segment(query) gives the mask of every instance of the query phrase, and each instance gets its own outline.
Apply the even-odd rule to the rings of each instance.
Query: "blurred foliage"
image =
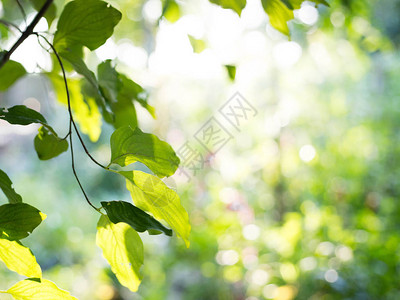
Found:
[[[189,250],[181,240],[143,234],[145,263],[140,273],[147,276],[134,296],[119,284],[94,246],[96,216],[86,209],[70,173],[69,159],[64,155],[45,164],[37,161],[32,145],[21,136],[35,133],[1,128],[0,163],[8,170],[19,193],[49,216],[25,243],[34,251],[46,277],[57,282],[80,299],[319,299],[396,299],[400,297],[399,277],[400,211],[396,206],[400,195],[400,150],[397,145],[400,110],[398,78],[400,74],[399,33],[399,0],[371,1],[330,0],[329,7],[318,5],[317,21],[311,23],[304,11],[314,12],[314,3],[306,4],[307,9],[294,12],[294,21],[289,22],[291,41],[271,27],[259,1],[249,1],[239,17],[233,12],[222,9],[205,1],[167,1],[112,1],[124,13],[115,36],[103,50],[87,59],[91,67],[106,57],[120,61],[120,68],[152,90],[150,104],[160,106],[157,121],[146,119],[146,112],[138,110],[138,116],[148,128],[154,128],[177,149],[201,127],[237,89],[257,108],[258,114],[238,131],[228,126],[236,136],[210,162],[187,183],[180,176],[174,177],[183,206],[189,211],[192,228]],[[81,156],[78,163],[89,193],[97,203],[106,199],[126,199],[130,195],[121,192],[125,182],[95,169]],[[110,154],[106,149],[111,128],[103,123],[98,145],[89,145],[95,155],[107,161]],[[19,81],[16,88],[1,96],[1,101],[11,105],[25,100],[27,94],[18,94],[24,83]],[[42,110],[57,113],[59,121],[53,120],[57,129],[66,117],[52,102],[40,101]],[[0,269],[0,281],[6,285],[16,281],[16,275]],[[15,22],[23,22],[17,9],[3,12],[3,16]],[[200,52],[192,48],[193,41],[203,41],[208,48]],[[235,82],[231,82],[225,66],[235,65]],[[36,92],[36,98],[49,98],[48,94]],[[145,64],[138,63],[133,55],[144,58]],[[181,39],[172,39],[174,27]]]

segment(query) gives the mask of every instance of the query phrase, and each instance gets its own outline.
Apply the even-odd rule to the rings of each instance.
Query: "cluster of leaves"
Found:
[[[101,118],[97,115],[100,109],[105,121],[113,125],[116,129],[111,137],[111,160],[107,167],[95,162],[106,170],[119,174],[126,180],[128,189],[136,206],[128,202],[120,201],[102,202],[102,208],[95,208],[101,215],[97,226],[98,230],[96,241],[120,282],[133,291],[137,290],[141,280],[140,269],[143,264],[143,243],[137,232],[147,231],[151,234],[165,234],[172,237],[172,230],[165,227],[155,218],[164,220],[185,242],[189,246],[188,238],[190,230],[187,213],[180,203],[179,196],[162,182],[160,178],[173,175],[179,165],[179,159],[170,145],[151,134],[142,132],[138,127],[134,101],[138,102],[154,117],[154,109],[147,102],[147,94],[143,88],[124,75],[117,72],[110,61],[101,62],[95,75],[86,65],[83,58],[83,46],[93,51],[100,46],[112,35],[114,28],[121,18],[121,13],[103,1],[93,0],[74,0],[65,6],[60,16],[53,42],[48,44],[55,55],[55,66],[52,71],[46,74],[53,84],[59,101],[66,104],[70,113],[70,129],[66,137],[61,139],[40,113],[23,105],[18,105],[8,108],[0,108],[0,118],[12,124],[25,125],[37,123],[42,125],[33,143],[39,159],[44,160],[54,158],[71,147],[72,154],[72,126],[82,142],[74,117],[82,130],[92,141],[96,141],[100,134]],[[5,173],[1,171],[0,186],[11,203],[0,206],[0,258],[8,268],[29,278],[18,283],[3,293],[8,293],[19,299],[75,299],[49,281],[42,279],[41,269],[31,251],[20,243],[20,239],[24,238],[37,227],[46,216],[35,208],[22,202],[22,198],[13,190],[11,181]],[[1,83],[1,90],[6,90],[18,79],[26,74],[24,67],[15,61],[7,60],[0,71]],[[139,171],[118,171],[111,168],[116,165],[123,167],[139,161],[147,166],[155,175],[149,174]],[[76,71],[81,77],[67,79],[67,71]],[[37,34],[38,38],[47,42],[48,38]],[[54,18],[45,14],[49,23]],[[49,7],[54,9],[52,2]]]
[[[290,34],[287,22],[293,19],[294,15],[293,10],[299,9],[304,1],[302,0],[261,0],[262,6],[269,18],[270,23],[274,28],[278,30],[282,33],[286,35]],[[246,0],[210,0],[210,2],[217,4],[224,8],[232,9],[234,11],[240,16],[242,11],[246,5]],[[324,0],[311,0],[316,4],[323,4],[329,6],[329,4]]]
[[[11,124],[26,125],[34,123],[41,125],[34,140],[34,146],[39,159],[46,160],[56,157],[70,148],[73,172],[88,203],[101,214],[97,227],[97,243],[121,284],[133,291],[137,290],[142,278],[140,271],[144,259],[143,244],[138,232],[172,235],[172,229],[189,246],[190,227],[187,213],[181,204],[178,194],[168,187],[161,179],[174,174],[179,165],[179,159],[170,145],[151,134],[142,132],[138,126],[135,102],[142,106],[154,117],[154,108],[148,104],[148,94],[140,85],[117,71],[112,61],[108,60],[100,63],[95,73],[85,65],[85,48],[92,51],[104,44],[113,35],[114,29],[121,19],[121,12],[102,0],[75,0],[67,3],[59,16],[56,33],[36,33],[33,28],[43,16],[50,25],[57,17],[56,7],[52,0],[31,0],[31,6],[39,12],[10,50],[0,52],[0,91],[5,91],[27,73],[21,64],[10,59],[13,52],[29,35],[36,35],[40,44],[49,46],[48,52],[53,54],[53,69],[45,74],[53,85],[58,101],[66,105],[70,117],[68,134],[62,139],[40,113],[23,105],[0,109],[0,118]],[[40,267],[31,251],[20,242],[47,217],[37,209],[23,202],[21,197],[13,190],[11,181],[4,171],[0,171],[0,186],[10,203],[0,206],[0,259],[9,269],[29,278],[0,293],[9,293],[18,299],[76,299],[50,281],[43,279]],[[102,202],[102,207],[96,208],[90,201],[79,181],[74,166],[74,153],[72,147],[72,138],[75,133],[90,159],[104,170],[115,173],[124,178],[134,204],[123,201]],[[287,23],[293,16],[293,10],[301,7],[302,0],[263,0],[262,4],[273,26],[284,34],[289,34]],[[87,150],[80,133],[86,134],[93,143],[100,137],[102,120],[112,125],[115,130],[110,139],[111,157],[109,164],[104,166],[95,160]],[[180,11],[176,1],[163,1],[163,16],[169,20],[175,20]],[[210,0],[221,7],[232,9],[240,15],[246,4],[246,0],[226,1]],[[120,169],[139,161],[151,170],[152,174]],[[226,65],[231,80],[235,78],[235,67]],[[159,220],[163,220],[171,229],[165,227]],[[315,0],[316,4],[327,2]],[[5,9],[8,3],[3,0]]]

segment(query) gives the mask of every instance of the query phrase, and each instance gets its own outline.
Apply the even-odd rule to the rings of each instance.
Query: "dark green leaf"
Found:
[[[231,81],[234,81],[235,80],[236,72],[236,66],[232,65],[225,65],[225,67],[228,73],[228,75]]]
[[[15,83],[15,82],[26,74],[26,70],[24,68],[20,63],[10,60],[1,68],[0,69],[0,91],[4,91],[6,90]]]
[[[142,132],[139,128],[132,128],[129,126],[125,126],[117,129],[111,136],[111,160],[109,165],[115,163],[121,166],[125,166],[138,161],[144,164],[154,172],[157,176],[170,176],[174,174],[179,165],[179,160],[171,146],[154,135]]]
[[[56,6],[53,2],[49,7],[44,15],[44,17],[46,18],[49,28],[56,16],[57,11]],[[30,0],[30,3],[31,1],[33,7],[38,11],[42,8],[46,1],[47,0]]]
[[[17,105],[7,109],[5,108],[0,108],[0,118],[10,123],[10,124],[27,125],[34,123],[39,123],[46,127],[51,133],[57,136],[56,132],[54,131],[52,127],[48,125],[44,117],[38,112],[23,105]]]
[[[34,146],[38,156],[42,160],[47,160],[57,156],[63,152],[67,151],[68,147],[68,141],[61,139],[48,131],[45,127],[40,127],[38,135],[34,138]]]
[[[240,16],[243,9],[246,5],[246,0],[210,0],[210,2],[218,5],[224,8],[233,10]]]
[[[76,0],[68,3],[64,8],[59,19],[56,33],[54,39],[54,46],[58,49],[66,48],[70,46],[79,45],[83,45],[87,47],[91,50],[94,50],[104,44],[108,38],[112,35],[115,26],[117,25],[121,18],[121,13],[107,3],[99,0]]]
[[[8,198],[9,202],[13,204],[22,202],[22,197],[17,193],[15,191],[12,187],[12,182],[5,172],[4,173],[1,169],[0,172],[0,188],[6,196]]]
[[[109,202],[101,202],[102,206],[106,211],[109,218],[112,222],[116,224],[120,222],[124,222],[130,225],[134,229],[139,232],[149,231],[150,234],[155,233],[152,229],[156,231],[157,235],[163,232],[168,236],[172,236],[172,230],[165,227],[151,216],[142,210],[138,208],[130,203],[123,201],[113,201]]]
[[[46,215],[42,213],[36,208],[25,203],[18,203],[14,204],[5,204],[0,206],[0,230],[1,238],[6,238],[10,240],[18,240],[27,237],[46,217]]]
[[[137,291],[141,281],[140,269],[143,264],[144,256],[143,244],[141,239],[137,232],[130,226],[122,222],[117,224],[112,223],[107,216],[102,215],[99,220],[97,227],[96,244],[102,249],[104,258],[111,264],[111,269],[118,279],[121,284],[127,287],[133,292]]]

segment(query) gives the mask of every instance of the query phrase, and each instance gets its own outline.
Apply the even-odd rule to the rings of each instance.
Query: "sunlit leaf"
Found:
[[[153,233],[152,229],[158,231],[158,233],[164,232],[167,235],[171,236],[173,231],[165,227],[151,216],[142,210],[136,207],[130,203],[123,201],[111,201],[109,202],[101,202],[102,206],[106,211],[110,221],[116,224],[120,222],[124,222],[130,225],[134,229],[139,232],[143,232],[150,229],[149,233]]]
[[[140,208],[153,214],[154,218],[165,220],[174,231],[184,240],[187,247],[189,246],[190,242],[188,240],[191,228],[187,212],[181,204],[180,199],[177,193],[171,189],[162,181],[158,177],[139,171],[123,171],[118,172],[127,179],[127,188],[130,192],[134,203]]]
[[[26,74],[26,70],[25,69],[20,63],[10,60],[6,63],[0,69],[0,91],[4,91],[6,90],[15,83],[15,82]]]
[[[243,9],[246,5],[246,0],[210,0],[210,2],[218,5],[224,8],[233,10],[240,16]]]
[[[227,71],[229,77],[231,81],[234,81],[235,80],[236,72],[236,66],[232,65],[225,65],[225,67]]]
[[[74,45],[83,45],[93,50],[105,43],[108,38],[112,35],[115,26],[117,25],[121,18],[121,13],[107,3],[99,0],[76,0],[68,3],[64,8],[59,19],[56,33],[54,39],[54,46],[57,48],[65,48]]]
[[[188,37],[194,52],[196,53],[200,53],[204,50],[206,49],[206,45],[204,41],[200,39],[196,39],[196,38],[190,35],[188,35]]]
[[[0,238],[0,259],[7,267],[9,269],[23,276],[37,278],[41,278],[42,274],[41,269],[30,249],[24,246],[18,241],[12,241],[5,239]]]
[[[0,170],[0,188],[6,196],[8,198],[9,202],[13,204],[22,202],[22,197],[14,190],[12,186],[12,182],[8,176],[4,171]]]
[[[154,135],[142,132],[139,128],[133,128],[129,126],[125,126],[117,129],[111,136],[111,158],[110,165],[114,163],[121,166],[125,166],[138,161],[144,164],[156,174],[160,176],[169,176],[174,174],[179,164],[179,160],[171,146]]]
[[[34,146],[37,153],[39,159],[43,160],[47,160],[57,156],[63,152],[67,151],[68,147],[68,141],[61,139],[48,131],[45,127],[40,127],[39,132],[36,136],[34,140]]]
[[[56,16],[57,11],[56,6],[53,2],[49,7],[44,15],[44,17],[46,18],[49,28]],[[30,0],[30,3],[31,1],[33,7],[38,11],[42,8],[46,1],[47,0]]]
[[[40,283],[36,280],[31,279],[27,279],[17,283],[6,291],[2,291],[1,293],[6,293],[12,295],[15,299],[20,300],[78,300],[78,299],[70,295],[70,293],[57,287],[54,283],[48,280],[42,279]]]
[[[163,4],[163,7],[162,16],[170,22],[173,23],[177,21],[181,16],[181,10],[179,6],[176,2],[175,0],[165,0]]]
[[[104,258],[111,264],[111,269],[115,274],[121,284],[127,287],[133,292],[137,291],[141,281],[140,268],[143,264],[144,257],[143,248],[143,244],[137,232],[132,227],[127,224],[122,222],[117,224],[112,223],[107,216],[101,216],[97,226],[96,244],[102,249]]]
[[[287,23],[290,20],[294,18],[293,11],[288,8],[281,0],[262,0],[262,4],[265,11],[268,14],[270,23],[273,27],[281,32],[286,35],[289,35],[289,29]]]
[[[95,99],[90,97],[84,98],[81,92],[81,81],[76,79],[68,79],[68,85],[70,94],[71,104],[75,121],[79,124],[81,131],[89,136],[90,140],[94,142],[97,141],[101,133],[101,129],[102,119]],[[67,105],[67,100],[64,82],[62,77],[53,73],[49,73],[48,75],[53,84],[57,96],[57,100],[66,105]]]
[[[36,208],[25,203],[17,203],[15,204],[5,204],[0,206],[0,238],[6,238],[12,240],[18,240],[27,237],[47,216],[41,212]]]

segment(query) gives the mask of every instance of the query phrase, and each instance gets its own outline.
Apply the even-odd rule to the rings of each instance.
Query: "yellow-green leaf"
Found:
[[[123,126],[114,131],[110,139],[111,149],[111,160],[109,165],[113,164],[118,164],[121,166],[125,166],[138,161],[144,164],[159,176],[169,176],[174,174],[179,165],[179,159],[170,145],[154,135],[142,132],[138,127],[134,128],[127,126]]]
[[[287,23],[290,20],[294,18],[293,11],[288,8],[281,0],[262,0],[262,4],[265,11],[268,14],[270,22],[273,27],[281,32],[286,35],[289,35],[289,29]]]
[[[29,277],[37,278],[41,278],[42,274],[41,269],[30,249],[24,246],[18,241],[12,241],[5,239],[0,239],[0,261],[4,262],[8,269],[16,272],[21,275]]]
[[[231,9],[235,11],[240,17],[241,13],[241,12],[246,5],[246,0],[210,0],[210,2],[218,5],[222,7],[227,9]]]
[[[143,244],[137,232],[127,224],[122,222],[117,224],[112,223],[107,216],[101,216],[97,226],[96,244],[102,249],[103,255],[111,266],[111,269],[118,279],[120,283],[128,288],[133,292],[137,291],[141,281],[140,268],[143,264],[144,257],[143,248]]]
[[[64,152],[68,150],[68,142],[49,132],[46,128],[42,126],[38,129],[39,133],[36,136],[34,140],[34,147],[40,160],[47,160],[55,157]]]
[[[70,293],[57,287],[54,283],[48,280],[42,279],[41,282],[35,280],[27,279],[17,283],[6,291],[1,291],[0,293],[6,293],[11,295],[17,300],[78,300],[78,299],[70,295]]]
[[[162,181],[158,177],[139,171],[123,171],[118,172],[126,178],[127,189],[130,191],[133,201],[138,207],[153,214],[156,219],[164,219],[174,231],[184,240],[187,247],[190,245],[189,236],[191,228],[187,212],[181,204],[180,199],[177,193],[171,189]]]
[[[76,79],[69,79],[68,84],[71,101],[71,107],[73,111],[74,118],[79,125],[80,128],[83,133],[89,136],[90,140],[93,142],[97,141],[101,133],[102,118],[95,100],[94,98],[88,97],[84,98],[81,92],[81,81]],[[53,84],[57,96],[57,100],[66,105],[67,105],[67,101],[64,82],[62,76],[51,73],[48,75]]]

